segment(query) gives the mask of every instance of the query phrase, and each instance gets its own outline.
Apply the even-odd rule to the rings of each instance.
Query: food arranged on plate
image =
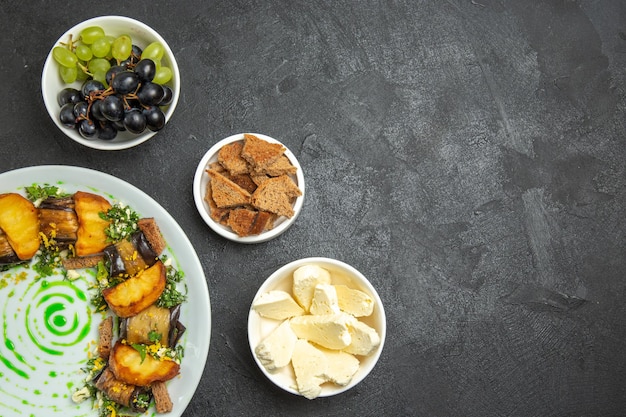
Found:
[[[365,292],[342,283],[334,282],[332,273],[319,265],[312,263],[300,266],[291,273],[291,291],[276,289],[263,292],[256,297],[251,307],[259,316],[273,321],[277,324],[254,348],[255,355],[268,372],[273,373],[291,365],[295,378],[293,384],[301,395],[309,399],[317,398],[321,393],[323,384],[330,383],[340,386],[348,386],[359,369],[361,359],[373,353],[381,343],[381,336],[375,329],[361,320],[372,315],[376,306],[374,299]]]
[[[208,204],[210,218],[220,224],[228,227],[240,237],[256,235],[272,229],[277,219],[281,217],[292,218],[295,214],[293,206],[297,197],[301,196],[302,192],[292,177],[296,174],[297,169],[285,154],[286,148],[280,144],[267,141],[255,135],[245,133],[242,141],[235,141],[222,146],[219,150],[216,162],[211,163],[205,170],[209,177],[204,194],[204,201]]]
[[[64,194],[58,187],[45,184],[25,187],[26,197],[14,192],[0,194],[0,271],[32,267],[39,275],[34,279],[43,279],[61,270],[67,280],[76,279],[82,270],[89,269],[94,277],[92,303],[96,312],[104,316],[98,328],[99,339],[94,349],[90,351],[83,371],[87,374],[85,386],[75,390],[71,398],[77,403],[91,398],[101,417],[114,416],[130,412],[144,412],[154,403],[157,414],[171,412],[173,405],[166,386],[166,382],[179,375],[183,349],[179,342],[186,328],[179,320],[181,305],[188,296],[178,288],[183,279],[183,273],[175,269],[164,251],[167,247],[155,218],[142,218],[129,207],[120,202],[113,204],[101,195],[84,191]]]
[[[161,42],[155,41],[142,47],[135,43],[129,34],[114,36],[106,33],[102,27],[95,25],[86,27],[76,34],[70,34],[66,40],[53,47],[52,56],[57,64],[59,75],[68,86],[58,92],[57,100],[60,107],[59,118],[63,126],[77,130],[84,139],[98,138],[104,140],[113,140],[119,131],[127,131],[133,134],[142,134],[146,129],[157,132],[165,126],[165,115],[162,108],[171,104],[173,97],[172,88],[166,84],[172,79],[172,69],[161,61],[165,50]],[[83,82],[79,89],[70,86],[77,81]]]

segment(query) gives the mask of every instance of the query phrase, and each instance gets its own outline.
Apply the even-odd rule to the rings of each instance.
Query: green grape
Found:
[[[165,66],[161,66],[156,72],[153,82],[161,85],[166,83],[171,80],[172,76],[172,72],[170,68]]]
[[[61,65],[65,67],[70,68],[75,67],[78,61],[78,59],[75,54],[68,49],[61,46],[57,46],[53,48],[52,54],[54,59]]]
[[[78,74],[78,70],[77,66],[72,67],[70,68],[63,66],[59,66],[59,73],[62,79],[66,84],[70,84],[76,81]]]
[[[80,43],[76,45],[75,51],[74,51],[78,59],[82,61],[89,61],[93,56],[91,49],[88,45],[81,43]]]
[[[83,29],[80,33],[80,38],[85,44],[90,45],[97,39],[105,36],[105,32],[101,27],[97,26],[93,26]]]
[[[80,67],[78,67],[77,70],[77,80],[82,81],[84,81],[88,79],[89,77],[89,75]]]
[[[93,73],[93,79],[102,83],[105,87],[105,88],[109,86],[108,85],[106,81],[106,71],[101,71],[99,70]]]
[[[111,48],[112,57],[119,61],[123,61],[127,59],[130,55],[132,51],[132,41],[129,35],[122,35],[113,41]]]
[[[106,36],[103,36],[98,38],[92,43],[91,48],[92,52],[94,56],[100,58],[105,57],[110,51],[110,44]]]
[[[160,42],[156,41],[150,44],[145,48],[143,50],[141,58],[144,59],[160,60],[163,56],[165,50],[163,46]]]
[[[94,74],[98,72],[103,72],[105,73],[110,69],[111,65],[109,61],[103,58],[95,58],[88,62],[88,69],[90,73]]]

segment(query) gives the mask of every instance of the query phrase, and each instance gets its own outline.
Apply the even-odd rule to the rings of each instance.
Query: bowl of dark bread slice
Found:
[[[262,134],[254,133],[240,133],[228,137],[214,144],[200,161],[196,170],[193,184],[194,200],[199,213],[210,228],[224,238],[241,243],[259,243],[268,241],[284,233],[295,221],[303,206],[305,188],[302,168],[292,152],[276,139]]]

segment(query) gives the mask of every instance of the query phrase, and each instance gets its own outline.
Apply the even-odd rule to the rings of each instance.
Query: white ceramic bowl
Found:
[[[236,242],[249,244],[266,242],[278,236],[283,233],[294,223],[302,208],[305,194],[305,187],[302,169],[298,161],[291,151],[283,144],[277,140],[266,135],[255,133],[251,133],[259,138],[269,142],[282,144],[286,149],[285,154],[292,164],[297,170],[293,178],[303,194],[296,199],[293,208],[295,213],[290,219],[283,216],[276,220],[272,229],[256,235],[242,237],[238,235],[229,228],[213,220],[210,216],[210,210],[208,205],[204,199],[207,184],[209,181],[209,177],[206,171],[209,165],[217,161],[217,155],[220,149],[225,145],[238,141],[243,141],[244,137],[244,133],[240,133],[228,137],[218,142],[210,148],[201,159],[196,170],[193,183],[193,190],[196,207],[199,213],[208,226],[214,231],[223,237]]]
[[[162,108],[167,123],[170,119],[176,107],[180,94],[180,72],[173,53],[166,41],[154,30],[142,22],[124,16],[101,16],[84,21],[66,31],[53,45],[44,64],[41,83],[42,95],[47,110],[51,118],[61,131],[74,141],[95,149],[106,150],[120,150],[136,146],[148,140],[157,133],[147,129],[141,134],[136,135],[126,131],[119,132],[114,140],[88,139],[82,137],[76,129],[68,128],[62,125],[59,119],[60,106],[58,104],[57,97],[62,88],[71,87],[79,89],[83,82],[77,81],[72,84],[65,84],[58,74],[58,65],[52,56],[52,48],[62,42],[67,42],[70,34],[76,39],[81,30],[90,26],[99,26],[103,28],[106,35],[117,36],[128,34],[131,38],[133,43],[142,48],[155,41],[159,41],[165,48],[162,64],[168,66],[172,71],[172,79],[166,84],[172,88],[173,98],[171,104]]]
[[[368,294],[374,299],[375,305],[373,313],[367,317],[361,317],[358,319],[376,330],[381,338],[379,346],[368,356],[358,356],[360,363],[359,369],[347,386],[340,386],[330,383],[323,384],[320,396],[324,397],[336,395],[346,391],[358,384],[371,372],[378,360],[383,348],[386,336],[386,318],[382,302],[377,292],[365,276],[353,267],[341,261],[329,258],[317,257],[298,259],[283,266],[273,273],[261,286],[255,296],[253,302],[264,293],[273,290],[281,290],[292,294],[293,272],[300,267],[306,265],[317,265],[329,271],[332,284],[344,284],[351,288],[360,290]],[[274,372],[269,372],[258,359],[255,353],[256,346],[279,325],[280,321],[264,318],[251,308],[248,319],[248,338],[253,357],[259,367],[269,380],[279,387],[293,394],[300,395],[296,387],[295,376],[291,365],[286,366]]]

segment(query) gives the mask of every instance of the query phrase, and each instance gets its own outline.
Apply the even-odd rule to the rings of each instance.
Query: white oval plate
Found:
[[[3,326],[0,332],[0,415],[75,416],[98,416],[97,410],[91,408],[91,399],[77,405],[70,400],[73,391],[83,386],[85,374],[80,371],[85,365],[89,351],[93,350],[101,315],[93,312],[87,287],[95,279],[89,273],[81,273],[81,278],[69,282],[60,274],[34,281],[36,273],[31,269],[15,268],[0,273],[0,315]],[[56,185],[65,192],[85,191],[100,194],[111,202],[123,201],[143,217],[154,217],[168,245],[165,252],[173,261],[174,267],[184,272],[188,298],[182,307],[180,320],[187,328],[181,342],[185,349],[179,376],[167,384],[174,408],[167,416],[178,417],[182,415],[198,386],[207,358],[210,338],[211,320],[209,293],[202,267],[194,249],[184,232],[166,210],[144,192],[122,180],[99,171],[69,166],[34,166],[0,174],[0,193],[15,192],[24,195],[24,187],[36,184]]]

